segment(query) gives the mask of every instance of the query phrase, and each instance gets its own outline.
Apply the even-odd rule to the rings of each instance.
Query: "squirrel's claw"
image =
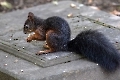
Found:
[[[31,42],[32,40],[32,39],[28,37],[27,40],[27,42]]]

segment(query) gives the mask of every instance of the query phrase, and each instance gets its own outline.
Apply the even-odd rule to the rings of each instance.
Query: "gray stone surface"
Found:
[[[97,65],[92,62],[88,61],[84,59],[74,61],[67,63],[60,64],[53,66],[45,68],[40,67],[36,65],[26,61],[14,56],[2,51],[1,50],[0,56],[1,54],[0,59],[1,62],[0,67],[0,71],[5,73],[8,74],[10,75],[8,76],[12,76],[12,78],[19,80],[119,80],[120,78],[119,73],[120,75],[120,71],[119,69],[116,73],[110,74],[106,73]],[[9,78],[5,80],[10,80]],[[7,64],[7,66],[4,65]],[[23,72],[20,71],[23,70]],[[18,60],[17,62],[15,61]],[[7,56],[9,57],[6,57]]]
[[[43,18],[47,18],[47,17],[55,15],[60,16],[66,19],[70,25],[72,32],[71,38],[73,38],[80,32],[84,30],[91,29],[96,29],[106,35],[110,40],[116,47],[116,48],[120,49],[119,42],[120,44],[120,30],[119,28],[120,18],[116,16],[100,11],[87,7],[81,4],[76,3],[71,1],[63,1],[56,5],[52,4],[52,3],[44,5],[42,5],[34,7],[28,9],[20,10],[2,15],[0,17],[0,50],[0,62],[1,60],[0,67],[0,77],[2,76],[6,76],[6,78],[3,77],[0,79],[5,80],[119,80],[120,78],[120,69],[118,69],[115,73],[111,73],[109,74],[105,72],[96,64],[92,62],[88,61],[84,59],[76,60],[77,59],[81,57],[73,53],[67,52],[61,52],[50,54],[38,56],[35,55],[36,52],[43,49],[42,47],[43,47],[44,42],[39,41],[34,41],[30,43],[26,42],[27,35],[23,34],[22,30],[25,19],[26,20],[28,12],[32,12],[36,15]],[[75,8],[71,8],[69,4],[73,3],[77,5],[77,9]],[[67,18],[68,13],[73,13],[73,18]],[[72,62],[65,62],[67,61],[71,61]],[[54,65],[55,66],[50,66],[50,65]],[[25,59],[20,59],[23,58]],[[60,63],[62,64],[57,64]]]
[[[27,15],[29,11],[27,11],[26,15],[23,17],[24,14],[21,13],[19,16],[18,13],[20,12],[17,12],[13,14],[13,13],[10,15],[11,14],[8,14],[4,15],[4,19],[6,20],[1,20],[1,24],[3,21],[8,21],[2,24],[2,27],[4,27],[4,32],[1,31],[1,37],[0,35],[1,41],[0,39],[1,45],[1,49],[10,53],[12,53],[17,56],[25,59],[32,62],[37,64],[43,67],[45,67],[53,65],[60,63],[67,62],[67,61],[76,60],[82,57],[79,56],[74,54],[76,53],[65,52],[61,52],[52,54],[48,54],[39,56],[39,57],[34,54],[38,52],[38,51],[43,49],[43,42],[34,41],[31,43],[27,43],[26,41],[27,35],[23,34],[23,31],[22,30],[25,19],[27,18]],[[46,18],[43,16],[46,15],[44,16],[53,16],[49,14],[51,14],[56,15],[58,15],[68,8],[70,8],[70,3],[67,5],[62,4],[60,5],[64,5],[63,6],[57,9],[56,10],[56,5],[50,4],[46,5],[46,7],[45,9],[44,5],[43,5],[39,7],[44,7],[44,8],[40,10],[36,9],[39,11],[31,11],[34,12],[36,15],[36,13],[40,13],[44,15],[38,15],[39,16],[43,17],[41,18]],[[46,11],[50,11],[47,8],[48,7],[51,6],[53,8],[54,12],[54,14],[53,13],[52,8],[51,11],[46,14],[47,15],[44,14],[45,12]],[[13,15],[15,19],[11,20],[10,21],[11,17],[12,14]],[[67,17],[68,12],[63,14]],[[18,18],[20,17],[24,19],[24,20]],[[23,21],[22,25],[21,23],[20,25],[21,22],[19,21]],[[5,17],[9,17],[9,19],[5,19],[7,18]],[[62,15],[59,16],[63,17]],[[64,7],[66,8],[61,8]],[[29,10],[28,8],[27,10]],[[20,15],[22,14],[22,16]],[[1,17],[3,17],[2,15]],[[24,50],[23,48],[24,46]],[[16,24],[18,25],[15,25]],[[5,44],[2,44],[3,43]]]
[[[31,53],[33,52],[29,50],[30,51],[24,50],[24,48],[17,47],[17,45],[15,46],[11,44],[8,42],[6,42],[2,40],[0,40],[0,49],[11,54],[24,59],[29,61],[33,63],[34,64],[36,64],[42,67],[47,67],[53,65],[59,64],[60,63],[67,62],[72,60],[76,60],[81,58],[81,56],[79,56],[79,55],[72,52],[59,52],[48,54],[44,54],[40,56],[36,55],[35,54],[33,51],[34,54]],[[17,41],[19,42],[21,41]],[[20,44],[22,43],[18,43]]]

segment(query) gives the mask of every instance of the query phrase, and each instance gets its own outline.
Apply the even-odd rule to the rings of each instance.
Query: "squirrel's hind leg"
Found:
[[[56,49],[59,47],[58,42],[58,40],[55,40],[59,37],[58,36],[53,30],[49,30],[46,34],[46,45],[44,45],[45,49],[47,46],[48,49],[41,51],[37,52],[36,55],[46,54],[49,53],[55,52],[59,49]]]

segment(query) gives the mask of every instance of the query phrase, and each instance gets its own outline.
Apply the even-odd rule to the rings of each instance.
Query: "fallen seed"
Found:
[[[71,13],[66,16],[69,18],[73,17],[73,14]]]
[[[76,5],[72,3],[69,5],[73,8],[76,8]]]

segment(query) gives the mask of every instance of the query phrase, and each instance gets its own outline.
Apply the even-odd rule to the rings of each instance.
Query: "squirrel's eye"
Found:
[[[24,27],[28,29],[30,27],[28,25],[24,25],[26,26]]]

